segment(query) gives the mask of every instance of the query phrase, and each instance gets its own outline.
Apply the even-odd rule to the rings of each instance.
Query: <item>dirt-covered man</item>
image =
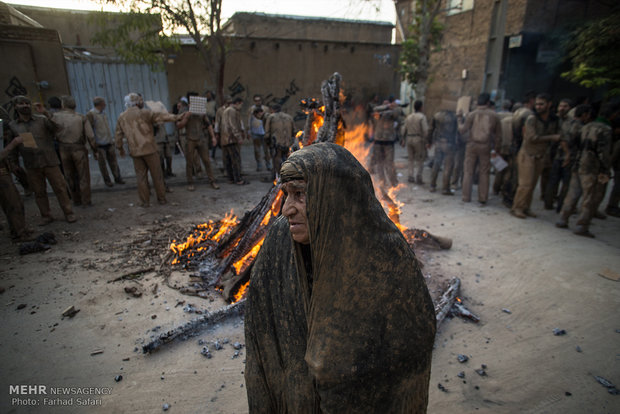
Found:
[[[454,164],[455,150],[457,135],[457,119],[454,110],[442,109],[433,116],[431,123],[430,138],[434,147],[434,160],[431,174],[430,187],[431,192],[436,191],[437,179],[440,169],[443,169],[442,178],[442,195],[453,195],[450,186],[450,180]]]
[[[242,177],[242,173],[240,147],[244,137],[244,131],[240,113],[241,108],[243,105],[243,99],[239,97],[233,99],[231,105],[226,108],[221,115],[220,134],[220,144],[222,148],[223,159],[227,174],[232,183],[239,185],[249,184]]]
[[[61,161],[65,177],[69,186],[74,205],[92,206],[91,194],[90,171],[87,144],[91,147],[94,155],[98,152],[92,127],[87,117],[75,111],[76,105],[75,99],[71,96],[61,96],[62,110],[53,114],[53,120],[61,127],[56,133],[56,138],[58,142]]]
[[[100,171],[106,186],[111,187],[114,185],[108,172],[108,165],[116,184],[126,184],[121,175],[116,154],[116,149],[114,145],[114,137],[111,131],[108,117],[105,112],[106,102],[104,98],[100,96],[93,98],[93,107],[86,115],[92,127],[97,148],[97,152],[95,158],[98,162]]]
[[[429,131],[427,119],[423,111],[423,102],[417,99],[414,103],[414,112],[407,116],[404,122],[401,133],[401,145],[406,147],[408,155],[408,181],[412,183],[423,184],[423,174],[424,162],[427,156],[427,151],[430,146],[429,137]]]
[[[150,192],[148,180],[148,173],[150,173],[158,201],[161,205],[167,203],[165,194],[166,190],[156,142],[155,142],[153,125],[160,122],[175,122],[187,115],[183,114],[176,115],[167,113],[158,113],[144,108],[144,101],[138,93],[131,93],[125,97],[125,105],[127,109],[119,116],[116,127],[115,136],[115,144],[121,156],[125,156],[123,141],[127,140],[130,156],[132,157],[137,180],[139,200],[139,207],[149,207]]]
[[[518,167],[518,185],[511,211],[513,216],[523,219],[537,216],[530,210],[534,191],[544,165],[548,147],[551,142],[556,142],[560,140],[559,118],[551,111],[552,101],[548,94],[544,93],[536,96],[535,103],[535,114],[530,115],[525,122],[522,145],[517,157]]]
[[[282,112],[280,104],[272,104],[273,113],[268,116],[265,127],[265,134],[266,140],[271,149],[273,162],[272,179],[275,179],[277,173],[280,169],[281,164],[286,160],[289,154],[291,145],[293,144],[294,134],[294,120],[289,114]]]
[[[54,192],[67,221],[71,224],[77,220],[73,211],[65,179],[59,167],[60,163],[54,147],[54,135],[61,128],[52,118],[51,114],[45,110],[42,104],[35,104],[35,108],[38,114],[32,114],[32,105],[30,99],[24,96],[15,96],[13,102],[19,118],[9,123],[9,137],[14,138],[20,135],[24,141],[12,150],[9,157],[13,166],[17,166],[18,155],[22,156],[29,184],[35,195],[35,200],[43,220],[41,224],[47,224],[53,221],[47,193],[47,183],[48,181]]]

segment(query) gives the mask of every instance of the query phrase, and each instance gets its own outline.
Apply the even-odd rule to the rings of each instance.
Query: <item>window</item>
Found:
[[[447,9],[448,7],[447,14],[452,15],[467,11],[472,10],[474,5],[474,0],[447,0]]]

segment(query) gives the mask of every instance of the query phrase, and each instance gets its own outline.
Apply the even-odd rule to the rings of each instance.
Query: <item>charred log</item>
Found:
[[[456,301],[450,311],[453,315],[458,316],[464,319],[467,319],[477,324],[480,320],[479,317],[474,314],[461,302]]]
[[[341,76],[337,71],[330,78],[322,83],[321,88],[322,95],[325,111],[324,123],[319,130],[317,137],[317,141],[322,142],[335,142],[338,134],[338,127],[341,120],[340,90]]]
[[[245,306],[245,299],[222,308],[216,311],[208,313],[190,321],[180,326],[161,334],[151,341],[142,347],[143,354],[150,353],[158,349],[162,346],[169,343],[178,338],[185,338],[194,335],[216,323],[221,322],[229,318],[238,316],[242,313]]]
[[[437,326],[439,326],[448,314],[452,308],[454,304],[459,293],[461,282],[459,278],[453,278],[449,283],[448,287],[439,299],[435,305],[436,321]]]

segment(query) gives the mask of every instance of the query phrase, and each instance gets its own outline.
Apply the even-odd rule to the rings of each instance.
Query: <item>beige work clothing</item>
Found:
[[[35,195],[35,201],[43,218],[52,217],[47,194],[46,180],[49,182],[65,215],[68,216],[73,214],[71,203],[68,193],[67,186],[59,166],[59,160],[54,147],[53,134],[59,129],[59,125],[54,121],[44,116],[32,115],[30,119],[26,121],[19,119],[13,121],[9,124],[10,136],[15,137],[21,134],[29,133],[33,136],[36,148],[27,147],[22,143],[13,150],[9,156],[13,165],[17,165],[17,157],[18,153],[22,156],[29,184]]]
[[[63,110],[53,114],[53,120],[57,122],[60,127],[56,134],[56,138],[59,143],[59,150],[64,173],[70,190],[73,201],[77,205],[91,205],[90,171],[87,148],[85,147],[87,141],[95,152],[98,149],[94,139],[94,134],[88,118],[72,110]]]
[[[114,143],[114,137],[111,131],[109,121],[107,115],[103,112],[93,107],[86,115],[92,127],[95,141],[97,145],[97,160],[100,171],[105,183],[110,185],[111,181],[108,171],[108,165],[114,178],[117,183],[121,182],[120,169],[118,165]]]
[[[232,144],[241,144],[243,140],[243,127],[240,115],[240,111],[231,105],[223,111],[221,120],[220,131],[220,143],[221,147]]]
[[[212,171],[209,152],[209,141],[211,138],[208,132],[210,125],[207,115],[203,116],[196,114],[192,114],[185,127],[187,136],[187,143],[186,154],[197,154],[197,156],[186,157],[186,176],[188,184],[193,184],[193,171],[200,167],[200,160],[202,160],[208,178],[211,183],[215,183],[215,178]],[[198,164],[195,163],[198,159]]]
[[[559,126],[557,118],[551,113],[546,123],[536,115],[531,115],[527,118],[524,129],[524,135],[521,148],[517,157],[518,169],[518,185],[513,203],[512,210],[516,212],[524,212],[530,209],[534,190],[539,177],[544,167],[545,157],[549,143],[553,140],[555,135],[559,133]]]
[[[141,109],[137,107],[130,107],[119,116],[116,127],[115,138],[116,147],[121,151],[123,144],[123,138],[127,139],[130,155],[132,156],[137,179],[139,199],[143,206],[149,206],[149,187],[147,174],[150,170],[158,201],[162,204],[166,202],[165,193],[165,186],[156,141],[155,143],[153,124],[161,122],[173,122],[181,118],[182,114],[176,115],[165,113],[156,113],[148,109]]]
[[[416,112],[409,115],[405,120],[402,130],[402,136],[404,137],[408,155],[408,170],[409,180],[415,178],[419,184],[422,182],[422,178],[424,163],[427,157],[428,131],[428,123],[425,115],[420,112]]]
[[[97,145],[108,145],[114,143],[114,137],[112,134],[108,118],[105,112],[97,110],[96,108],[92,108],[86,115],[87,118],[92,128],[94,136],[95,141]]]

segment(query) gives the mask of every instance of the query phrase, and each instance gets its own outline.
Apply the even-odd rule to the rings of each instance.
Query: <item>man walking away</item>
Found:
[[[109,121],[107,115],[104,111],[106,107],[106,100],[102,97],[95,97],[93,100],[93,107],[86,115],[92,127],[97,147],[97,152],[94,157],[98,162],[100,171],[106,186],[111,187],[114,185],[112,182],[108,173],[108,165],[116,184],[126,184],[121,176],[116,154],[116,150],[114,145],[114,138],[111,131]]]

